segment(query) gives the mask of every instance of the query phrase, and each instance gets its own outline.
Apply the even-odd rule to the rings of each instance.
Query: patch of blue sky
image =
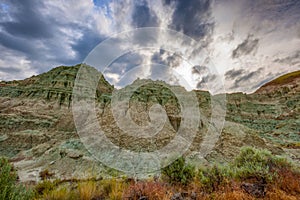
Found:
[[[0,7],[2,11],[7,12],[9,11],[9,7],[10,7],[8,4],[4,3],[0,3]]]
[[[96,8],[100,9],[105,10],[105,15],[110,18],[111,18],[112,13],[111,12],[109,8],[109,3],[113,2],[115,0],[93,0],[93,4],[94,4]]]
[[[102,7],[109,4],[112,0],[93,0],[94,5],[100,7]]]

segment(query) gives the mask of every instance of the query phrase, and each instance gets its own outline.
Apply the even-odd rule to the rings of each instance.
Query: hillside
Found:
[[[286,93],[290,91],[293,92],[299,92],[300,90],[299,81],[300,83],[300,71],[297,71],[293,72],[280,76],[269,82],[260,87],[255,93],[261,94],[264,93],[278,93],[276,94]]]
[[[71,106],[74,81],[80,65],[74,66],[61,66],[39,75],[19,81],[0,82],[0,156],[5,156],[10,158],[17,168],[21,181],[39,181],[39,171],[47,169],[55,174],[56,178],[80,178],[110,176],[120,173],[106,167],[94,159],[90,153],[86,150],[78,136],[75,128]],[[185,155],[191,162],[207,164],[212,161],[219,162],[227,162],[237,155],[241,147],[250,145],[256,147],[267,149],[278,155],[285,155],[293,159],[296,163],[300,163],[300,121],[299,116],[300,110],[299,71],[274,80],[261,87],[258,91],[252,94],[245,94],[241,93],[227,94],[227,112],[225,125],[213,151],[204,158],[199,155],[201,144],[208,128],[215,125],[209,121],[211,115],[210,104],[212,98],[208,92],[202,91],[195,91],[199,102],[201,115],[201,125],[191,145]],[[139,125],[147,125],[149,118],[148,113],[151,106],[158,102],[165,109],[168,119],[160,131],[151,139],[140,139],[123,132],[115,121],[111,109],[111,94],[114,88],[101,76],[97,89],[97,96],[96,109],[99,122],[107,137],[115,144],[122,148],[134,151],[151,151],[162,148],[174,138],[181,123],[180,107],[176,98],[170,89],[178,86],[163,87],[158,81],[144,80],[137,80],[132,84],[120,90],[125,94],[132,87],[139,85],[141,81],[147,83],[134,92],[130,99],[131,115],[134,122]]]
[[[70,106],[72,96],[72,92],[77,72],[81,65],[79,64],[75,66],[62,66],[54,68],[48,72],[22,80],[18,81],[14,81],[0,82],[1,89],[0,92],[0,96],[18,97],[25,98],[38,98],[48,100],[57,100],[60,105],[65,104]],[[97,94],[101,93],[112,93],[113,88],[102,76],[99,82],[97,90]]]

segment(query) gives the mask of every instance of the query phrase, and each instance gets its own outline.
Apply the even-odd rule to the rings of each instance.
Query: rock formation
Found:
[[[80,65],[70,67],[62,66],[53,69],[48,72],[19,81],[0,82],[0,156],[9,157],[19,171],[21,181],[39,181],[39,172],[46,169],[54,173],[57,178],[83,178],[107,176],[121,174],[105,166],[95,159],[84,146],[77,134],[72,113],[72,94],[76,75]],[[226,122],[219,138],[212,152],[203,158],[199,154],[204,135],[211,124],[210,120],[211,114],[211,101],[212,97],[208,91],[194,91],[198,99],[201,115],[199,129],[189,149],[185,154],[192,162],[207,164],[212,161],[225,162],[233,158],[242,146],[252,146],[269,149],[276,154],[286,155],[298,163],[300,159],[300,71],[277,78],[265,85],[252,94],[236,93],[226,95],[227,105]],[[159,104],[166,111],[167,119],[163,127],[153,138],[137,138],[124,132],[119,127],[114,118],[111,107],[111,100],[114,89],[101,75],[96,92],[96,109],[99,122],[107,137],[113,144],[132,151],[151,151],[162,148],[174,138],[182,122],[181,107],[176,96],[172,93],[171,89],[178,86],[163,86],[160,81],[142,80],[136,80],[133,84],[119,90],[124,93],[136,84],[143,82],[143,85],[134,91],[129,102],[131,119],[139,126],[145,126],[150,122],[149,113],[152,105]],[[118,98],[123,99],[122,95]]]

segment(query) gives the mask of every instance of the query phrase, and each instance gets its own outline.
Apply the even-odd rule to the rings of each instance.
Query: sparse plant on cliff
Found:
[[[8,160],[4,158],[0,158],[0,200],[7,200],[5,199],[14,200],[27,200],[31,199],[33,193],[29,190],[25,190],[27,189],[23,186],[17,183],[17,174],[15,170],[12,165],[8,162]]]
[[[48,169],[44,169],[46,170],[40,171],[39,176],[41,179],[41,180],[45,180],[50,179],[54,176],[54,173],[50,172]]]

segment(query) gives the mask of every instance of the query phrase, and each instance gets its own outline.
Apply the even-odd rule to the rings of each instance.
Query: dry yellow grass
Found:
[[[70,196],[71,196],[70,191],[69,192],[66,188],[63,188],[59,189],[51,191],[50,192],[43,195],[42,199],[47,200],[67,200],[71,199]]]
[[[218,200],[255,200],[255,198],[244,192],[239,190],[235,191],[232,191],[228,192],[218,195],[219,196],[215,199]]]
[[[110,195],[109,193],[109,198],[112,200],[121,200],[123,197],[123,193],[126,188],[126,184],[125,186],[124,182],[117,181],[113,181],[112,185],[112,189]]]
[[[81,200],[90,200],[95,196],[97,195],[97,186],[95,182],[93,181],[87,181],[89,182],[84,182],[79,184],[78,187],[79,196]]]
[[[266,198],[264,199],[275,200],[296,200],[300,198],[298,196],[298,198],[295,196],[290,195],[283,191],[278,189],[274,189],[273,191],[268,192]]]

